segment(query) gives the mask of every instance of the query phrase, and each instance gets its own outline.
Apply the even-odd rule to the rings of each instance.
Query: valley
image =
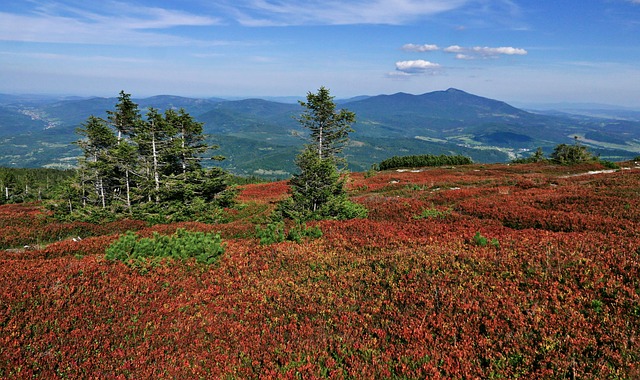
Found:
[[[430,154],[462,154],[480,163],[505,162],[526,156],[540,146],[547,154],[559,143],[574,143],[574,136],[579,136],[579,141],[605,160],[620,161],[635,157],[640,150],[640,123],[631,111],[620,111],[618,118],[611,109],[605,114],[593,112],[601,117],[553,112],[529,112],[500,101],[481,97],[455,89],[415,95],[403,93],[354,98],[338,101],[338,106],[356,113],[352,142],[345,152],[350,170],[363,172],[375,163],[395,155]],[[289,177],[295,170],[293,159],[305,142],[305,136],[296,119],[302,110],[298,104],[259,99],[226,100],[219,98],[198,99],[165,95],[136,100],[142,109],[152,106],[161,110],[183,108],[205,125],[205,133],[209,135],[209,142],[220,146],[219,153],[227,158],[219,165],[237,175],[257,175],[276,179]],[[10,167],[42,167],[71,168],[80,152],[72,143],[80,138],[74,131],[91,115],[106,117],[105,111],[113,107],[116,98],[38,98],[3,95],[0,99],[0,165]]]

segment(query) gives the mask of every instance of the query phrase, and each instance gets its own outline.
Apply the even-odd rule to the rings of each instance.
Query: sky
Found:
[[[0,93],[54,94],[88,96],[117,96],[121,89],[135,97],[165,94],[202,97],[303,96],[325,85],[336,98],[403,92],[417,94],[453,88],[502,101],[524,103],[603,103],[640,109],[640,0],[202,0],[101,0],[3,0],[0,4]]]

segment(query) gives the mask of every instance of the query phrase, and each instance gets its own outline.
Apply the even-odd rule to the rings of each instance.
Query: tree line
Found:
[[[48,168],[12,168],[0,167],[0,204],[31,202],[57,198],[62,194],[66,181],[74,175],[74,171]]]

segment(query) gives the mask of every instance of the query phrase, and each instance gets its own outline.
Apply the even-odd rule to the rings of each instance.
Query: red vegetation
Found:
[[[640,378],[640,171],[566,177],[565,167],[492,165],[425,170],[419,173],[384,172],[367,179],[355,173],[351,186],[355,199],[369,208],[368,220],[318,222],[324,237],[299,244],[287,242],[261,247],[253,235],[255,214],[265,215],[286,192],[285,183],[249,185],[241,193],[240,200],[254,206],[227,211],[227,223],[213,225],[194,222],[146,227],[139,222],[125,221],[106,226],[50,223],[35,206],[0,206],[1,242],[8,250],[0,253],[0,378],[395,378]],[[144,235],[173,233],[177,228],[222,232],[228,247],[220,263],[210,268],[191,262],[170,262],[143,272],[103,258],[104,248],[127,228]],[[478,232],[489,241],[485,246],[473,238]],[[81,241],[71,240],[79,231],[85,233]]]
[[[273,202],[281,200],[285,197],[289,191],[288,181],[280,181],[276,182],[257,184],[251,184],[243,186],[238,196],[238,200],[242,202],[250,201],[267,202]]]

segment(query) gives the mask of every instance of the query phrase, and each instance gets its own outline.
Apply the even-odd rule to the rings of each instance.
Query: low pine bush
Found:
[[[296,225],[289,229],[285,235],[285,223],[280,221],[267,224],[264,228],[259,226],[256,227],[256,235],[260,240],[260,245],[266,245],[288,241],[300,243],[307,238],[312,239],[316,239],[322,237],[323,234],[321,230],[318,226],[309,227],[304,223],[296,220]]]
[[[287,235],[287,240],[294,241],[298,243],[302,242],[305,238],[316,239],[320,238],[323,234],[321,229],[317,226],[310,227],[302,223],[301,223],[290,229]]]
[[[438,156],[430,154],[426,154],[424,155],[398,156],[394,156],[379,163],[376,169],[383,170],[389,170],[398,168],[421,167],[431,167],[451,165],[468,165],[474,162],[468,157],[460,155],[449,156],[444,154]]]
[[[499,239],[493,238],[490,240],[484,236],[478,231],[476,233],[473,238],[473,242],[478,246],[484,247],[490,244],[492,246],[497,249],[501,248],[500,247],[500,244],[498,240]]]
[[[225,247],[219,234],[215,234],[199,232],[192,232],[179,228],[172,236],[161,235],[155,232],[151,238],[139,238],[134,232],[128,231],[107,248],[105,257],[109,260],[117,260],[133,266],[146,262],[165,259],[182,260],[193,258],[199,263],[214,264],[224,252]]]
[[[268,224],[263,228],[259,226],[256,226],[256,236],[260,239],[260,245],[267,245],[275,243],[279,243],[285,241],[284,226],[284,222],[274,222]]]
[[[476,245],[484,247],[485,246],[488,244],[488,241],[486,237],[484,237],[479,231],[474,235],[473,240]]]
[[[451,214],[451,210],[448,210],[442,211],[435,208],[427,208],[422,211],[422,213],[418,215],[414,215],[413,219],[443,219],[447,217],[447,216]]]

